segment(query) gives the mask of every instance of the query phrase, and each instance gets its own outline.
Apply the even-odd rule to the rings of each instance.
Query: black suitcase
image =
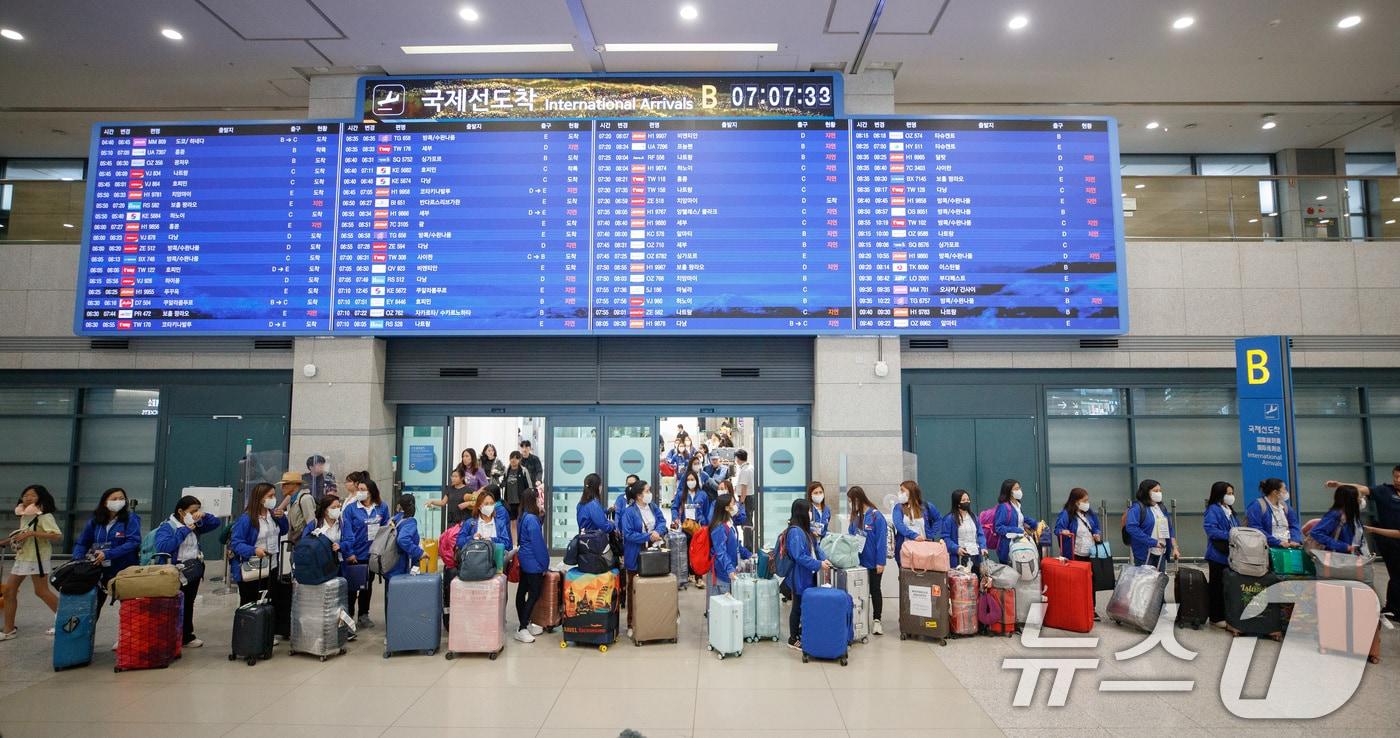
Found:
[[[1174,599],[1177,605],[1176,625],[1199,629],[1207,622],[1209,614],[1209,600],[1206,576],[1200,569],[1182,567],[1177,571],[1174,583]]]
[[[666,549],[657,548],[644,550],[639,553],[638,575],[644,577],[666,576],[670,574],[670,552]]]
[[[1272,572],[1260,577],[1252,577],[1241,574],[1228,568],[1224,575],[1224,601],[1227,625],[1241,635],[1280,638],[1285,628],[1284,605],[1280,603],[1267,606],[1261,614],[1247,620],[1241,617],[1245,607],[1256,595],[1260,595],[1279,579]]]
[[[270,659],[273,651],[274,607],[270,602],[264,600],[259,602],[241,606],[236,609],[233,621],[231,652],[229,656],[230,661],[244,659],[250,667],[260,659]]]

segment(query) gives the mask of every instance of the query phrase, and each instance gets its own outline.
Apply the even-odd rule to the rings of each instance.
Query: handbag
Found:
[[[1093,586],[1094,591],[1113,591],[1116,586],[1115,566],[1107,545],[1099,542],[1092,550],[1089,562],[1091,566]]]
[[[1373,576],[1373,563],[1376,557],[1371,554],[1350,554],[1315,548],[1307,550],[1314,562],[1318,579],[1332,579],[1357,581],[1371,583]]]
[[[515,583],[519,583],[521,576],[521,570],[519,560],[518,551],[513,551],[508,555],[505,570],[506,577],[508,582]]]
[[[246,582],[260,581],[268,577],[271,573],[271,569],[267,563],[268,557],[254,557],[244,561],[240,565],[241,581]]]

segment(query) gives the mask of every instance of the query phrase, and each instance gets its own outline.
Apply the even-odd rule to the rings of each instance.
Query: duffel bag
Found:
[[[179,593],[181,584],[179,571],[174,565],[165,564],[161,565],[135,566],[126,568],[117,574],[110,582],[109,589],[114,600],[126,600],[150,597],[174,597]]]
[[[99,585],[102,574],[102,565],[91,561],[79,559],[70,561],[54,570],[49,577],[49,581],[60,593],[70,595],[80,595],[88,593]]]

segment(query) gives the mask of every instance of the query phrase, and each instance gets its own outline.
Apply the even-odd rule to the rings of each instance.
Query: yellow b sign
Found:
[[[1248,349],[1246,353],[1246,377],[1249,384],[1254,385],[1267,384],[1270,379],[1270,372],[1268,366],[1268,355],[1266,351],[1259,349]]]

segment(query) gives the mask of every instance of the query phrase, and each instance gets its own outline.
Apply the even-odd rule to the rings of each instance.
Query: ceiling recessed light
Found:
[[[1028,17],[1024,15],[1018,15],[1011,18],[1008,22],[1008,28],[1011,30],[1020,30],[1026,28],[1029,23]]]
[[[74,225],[69,223],[66,223],[62,224],[64,228],[74,228]]]
[[[539,44],[498,44],[401,46],[403,53],[413,55],[440,54],[483,54],[506,53],[558,53],[571,52],[575,49],[572,44],[564,43],[553,44],[549,43]]]
[[[1337,23],[1337,27],[1343,29],[1351,28],[1358,25],[1363,21],[1360,15],[1351,15],[1340,19]]]
[[[1269,217],[1276,217],[1278,216],[1278,212],[1271,212],[1266,215]]]
[[[1144,183],[1134,184],[1134,189],[1143,189],[1147,186]]]
[[[1265,120],[1261,125],[1262,130],[1270,130],[1274,129],[1277,125],[1276,121],[1272,120]]]
[[[8,28],[0,28],[0,35],[9,40],[20,41],[24,39],[24,35],[19,32]]]
[[[459,11],[459,17],[468,22],[475,22],[480,19],[480,15],[477,10],[469,6],[464,6]]]
[[[174,29],[168,28],[163,28],[160,32],[162,36],[170,40],[179,41],[184,38],[182,33]]]
[[[1400,196],[1396,196],[1398,197],[1393,197],[1390,202],[1400,203]]]
[[[609,43],[604,45],[604,51],[609,52],[774,52],[778,50],[778,43]]]
[[[1248,223],[1252,223],[1251,224],[1259,222],[1259,218],[1253,218],[1248,220]]]
[[[1384,224],[1387,225],[1392,225],[1396,224],[1396,219],[1387,219]]]
[[[1158,128],[1160,124],[1156,121],[1149,121],[1144,127],[1149,130],[1154,130]]]
[[[1318,201],[1322,201],[1327,200],[1328,196],[1324,194],[1320,195],[1319,195],[1314,198]]]
[[[1178,30],[1182,30],[1191,27],[1195,22],[1195,18],[1192,16],[1183,16],[1176,19],[1172,24],[1173,29]]]
[[[680,17],[685,20],[690,21],[696,20],[699,14],[698,9],[693,5],[688,4],[680,7],[679,12]]]

